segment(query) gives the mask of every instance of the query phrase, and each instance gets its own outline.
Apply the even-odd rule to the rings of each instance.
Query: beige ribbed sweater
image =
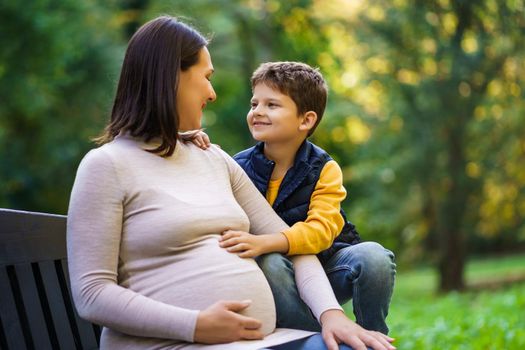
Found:
[[[275,305],[267,281],[253,259],[243,259],[219,247],[218,240],[222,231],[229,229],[243,230],[256,234],[280,232],[287,227],[275,213],[241,169],[228,155],[215,146],[205,151],[190,144],[178,143],[174,155],[166,159],[143,150],[159,144],[146,144],[128,136],[119,136],[114,141],[88,153],[79,166],[70,201],[67,236],[69,267],[74,302],[81,316],[104,327],[101,342],[101,349],[257,349],[304,337],[312,333],[287,329],[275,329]],[[266,338],[261,341],[247,341],[211,346],[192,344],[198,312],[219,300],[247,300],[254,302],[242,313],[261,320]],[[296,277],[301,294],[316,316],[329,309],[340,309],[318,260],[313,256],[295,257]]]

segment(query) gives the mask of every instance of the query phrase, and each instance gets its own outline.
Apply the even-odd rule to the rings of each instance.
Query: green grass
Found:
[[[396,338],[395,346],[403,350],[420,349],[427,350],[435,349],[444,350],[468,350],[525,349],[525,283],[514,284],[508,287],[500,289],[442,295],[436,295],[437,275],[431,268],[404,272],[399,269],[389,315],[387,319],[391,331],[390,335]],[[503,278],[525,272],[525,255],[494,259],[480,259],[469,262],[466,270],[467,282],[477,282],[498,277]],[[345,306],[348,314],[352,314],[351,302]]]

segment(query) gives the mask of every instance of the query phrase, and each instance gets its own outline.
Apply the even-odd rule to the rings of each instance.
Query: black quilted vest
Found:
[[[306,139],[297,152],[294,164],[287,172],[280,186],[278,194],[272,207],[280,217],[290,226],[298,222],[306,220],[311,196],[319,179],[323,166],[332,158],[323,150]],[[254,146],[237,154],[233,157],[244,170],[261,193],[265,196],[275,163],[265,157],[263,152],[264,144],[260,142]],[[347,220],[345,213],[341,208],[341,214],[346,224],[330,248],[318,254],[319,259],[323,264],[338,250],[349,245],[359,243],[360,237],[353,224]]]

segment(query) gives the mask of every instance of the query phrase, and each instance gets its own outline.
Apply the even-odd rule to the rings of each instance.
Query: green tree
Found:
[[[28,2],[4,1],[0,6],[0,95],[2,99],[0,106],[0,206],[21,209],[65,213],[72,183],[79,158],[89,147],[89,139],[98,133],[107,112],[114,83],[116,63],[121,55],[120,47],[116,42],[116,23],[110,11],[111,7],[94,0],[81,2],[69,0],[37,0]]]
[[[523,66],[525,21],[523,3],[519,1],[399,1],[369,1],[366,7],[355,6],[352,13],[327,12],[324,17],[333,19],[325,28],[339,35],[333,37],[334,46],[341,46],[332,55],[341,62],[341,70],[347,72],[334,77],[341,92],[355,101],[363,109],[356,116],[348,118],[349,138],[365,134],[362,160],[355,167],[362,166],[361,177],[371,200],[367,210],[374,209],[367,219],[381,221],[375,229],[390,232],[403,232],[404,243],[416,242],[430,256],[434,255],[440,272],[440,290],[464,289],[463,271],[468,249],[467,242],[472,243],[486,235],[502,235],[509,231],[516,243],[523,228],[524,178],[523,143],[520,139],[525,127],[522,117],[525,108],[522,97],[524,72]],[[375,182],[370,167],[378,169]],[[510,193],[510,201],[504,198]]]

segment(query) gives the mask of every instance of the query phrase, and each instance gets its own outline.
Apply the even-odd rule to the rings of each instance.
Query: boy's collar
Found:
[[[308,162],[309,156],[311,152],[312,146],[311,142],[309,142],[306,138],[301,145],[296,153],[294,161],[294,166],[302,162]],[[272,161],[268,159],[264,153],[264,142],[258,142],[255,146],[255,148],[258,154],[259,154],[263,157],[266,162],[271,163]]]
[[[299,148],[296,154],[294,164],[298,164],[300,162],[307,162],[311,151],[312,145],[306,138]]]

